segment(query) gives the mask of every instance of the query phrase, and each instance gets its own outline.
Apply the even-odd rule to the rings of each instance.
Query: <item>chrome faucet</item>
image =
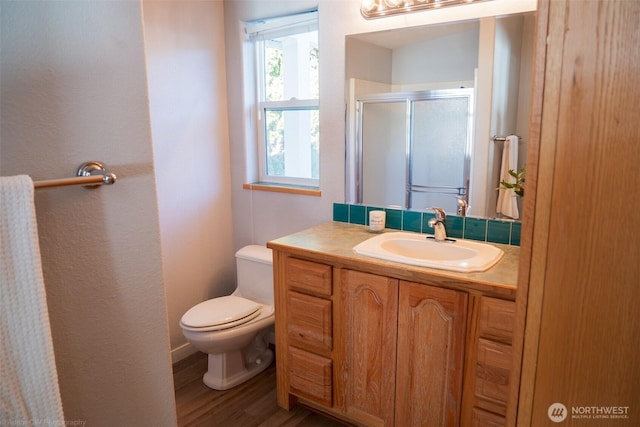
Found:
[[[462,197],[457,198],[457,216],[462,217],[466,216],[466,213],[468,209],[468,204],[466,200]]]
[[[435,207],[427,208],[428,209],[432,209],[435,213],[435,218],[433,218],[428,221],[428,225],[434,229],[434,239],[439,242],[452,241],[447,238],[445,225],[446,215],[443,209]]]

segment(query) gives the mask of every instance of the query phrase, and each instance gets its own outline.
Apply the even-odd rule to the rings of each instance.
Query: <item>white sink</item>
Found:
[[[438,242],[424,234],[405,232],[387,232],[371,238],[357,245],[353,249],[356,253],[380,259],[418,266],[461,272],[475,272],[484,271],[495,265],[503,256],[503,251],[492,245],[479,242],[461,239],[457,239],[453,242]]]

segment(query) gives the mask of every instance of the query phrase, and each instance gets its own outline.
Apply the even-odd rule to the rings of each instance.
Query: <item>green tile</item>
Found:
[[[516,246],[520,246],[521,232],[521,228],[522,224],[519,222],[514,222],[512,226],[511,235],[511,239],[510,244]]]
[[[505,244],[509,244],[510,239],[510,235],[512,222],[506,221],[493,220],[489,220],[487,226],[487,241],[489,242]]]
[[[396,209],[389,209],[385,209],[386,215],[386,228],[396,229],[398,230],[402,230],[402,210]]]
[[[349,206],[346,204],[338,203],[334,203],[333,206],[333,221],[345,222],[349,222]]]
[[[348,222],[355,224],[368,225],[369,212],[375,210],[384,210],[386,214],[386,228],[433,234],[433,228],[428,225],[428,221],[436,216],[432,213],[413,211],[372,206],[354,205],[339,203],[333,203],[333,221]],[[453,215],[446,216],[445,225],[448,237],[461,238],[520,246],[521,222],[490,220],[468,217],[460,217]]]
[[[486,241],[486,233],[487,221],[486,219],[482,219],[466,217],[464,221],[465,222],[464,231],[464,238],[473,240]]]
[[[361,205],[349,205],[349,223],[355,224],[366,225],[368,221],[367,218],[368,218],[367,211],[366,207]]]
[[[403,222],[402,224],[403,230],[415,232],[422,232],[422,213],[413,211],[403,211]]]
[[[464,217],[460,217],[452,215],[448,215],[445,220],[445,226],[447,233],[447,237],[458,238],[463,238],[464,222]]]

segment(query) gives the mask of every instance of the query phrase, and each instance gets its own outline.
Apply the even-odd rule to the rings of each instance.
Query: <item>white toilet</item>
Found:
[[[237,288],[231,295],[210,299],[195,306],[185,313],[180,322],[185,338],[197,349],[208,354],[208,370],[202,379],[206,386],[218,390],[225,390],[244,382],[258,374],[268,367],[273,359],[273,353],[267,346],[273,339],[274,311],[272,250],[263,246],[249,245],[236,252]]]

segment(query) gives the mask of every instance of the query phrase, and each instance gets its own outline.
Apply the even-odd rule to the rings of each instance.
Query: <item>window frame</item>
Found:
[[[320,115],[319,100],[319,93],[317,99],[299,99],[293,98],[288,100],[270,101],[265,100],[265,69],[264,46],[265,41],[259,38],[251,39],[255,55],[255,66],[253,71],[256,79],[255,104],[256,130],[257,158],[258,162],[257,169],[258,182],[262,182],[270,184],[319,188],[320,174],[319,169],[320,143],[318,139],[318,178],[313,178],[286,176],[268,175],[267,164],[267,125],[266,120],[268,111],[317,111]],[[273,30],[280,31],[278,25],[274,25],[269,21],[276,21],[280,19],[286,22],[285,26],[299,18],[303,21],[308,22],[313,19],[316,28],[298,32],[297,34],[313,31],[317,31],[317,10],[294,15],[290,15],[266,21],[269,32]],[[244,31],[248,32],[246,26]]]
[[[259,162],[258,167],[258,174],[260,182],[279,183],[291,185],[299,185],[315,187],[319,187],[319,178],[309,178],[288,176],[268,175],[267,166],[267,132],[266,121],[267,111],[319,111],[319,104],[318,100],[291,100],[287,101],[264,101],[258,103],[258,114],[257,125],[258,158]]]

